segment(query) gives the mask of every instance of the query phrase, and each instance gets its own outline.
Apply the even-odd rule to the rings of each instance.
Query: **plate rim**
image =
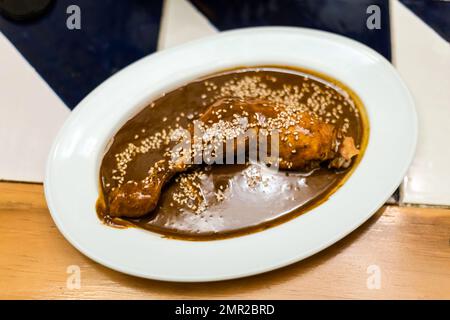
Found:
[[[45,195],[49,209],[53,219],[59,230],[68,241],[79,251],[91,259],[114,270],[135,276],[158,280],[184,282],[203,282],[223,280],[246,277],[252,275],[266,272],[286,266],[304,259],[332,245],[352,232],[370,218],[380,207],[377,205],[372,208],[360,219],[354,222],[353,226],[325,242],[320,246],[312,248],[307,252],[300,255],[284,261],[275,261],[269,266],[262,267],[258,270],[250,270],[237,274],[206,278],[196,278],[176,277],[172,276],[166,277],[163,276],[159,277],[144,275],[142,273],[131,271],[118,265],[114,265],[92,253],[69,234],[62,223],[54,205],[54,201],[51,188],[52,184],[51,177],[52,164],[56,152],[63,136],[64,128],[77,117],[80,109],[76,108],[75,109],[58,132],[48,156],[44,185]],[[409,166],[412,162],[417,142],[418,132],[418,122],[417,115],[412,96],[408,89],[390,62],[370,48],[354,40],[342,36],[327,32],[305,28],[285,27],[256,27],[226,31],[221,33],[189,42],[169,49],[154,53],[135,62],[123,69],[128,69],[144,60],[150,56],[156,56],[188,47],[194,46],[198,44],[232,35],[237,33],[282,32],[300,32],[331,38],[340,39],[355,44],[359,49],[363,49],[365,53],[374,56],[378,59],[381,59],[390,66],[391,72],[396,78],[397,82],[402,85],[411,106],[412,126],[413,133],[408,155],[405,155],[405,163],[398,182],[390,191],[383,203],[387,200],[401,182],[407,171]],[[103,83],[92,91],[80,104],[86,103],[87,99],[94,95],[103,88]],[[113,78],[120,76],[120,72],[104,81],[107,82]]]

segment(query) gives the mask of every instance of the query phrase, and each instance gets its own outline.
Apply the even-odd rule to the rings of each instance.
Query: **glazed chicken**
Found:
[[[337,130],[333,125],[323,122],[314,114],[308,111],[288,107],[282,104],[256,99],[251,100],[233,99],[228,98],[219,100],[208,108],[197,120],[192,122],[187,130],[179,136],[187,140],[190,147],[187,152],[183,149],[177,148],[167,153],[165,157],[152,166],[147,177],[143,181],[125,183],[110,193],[108,201],[109,207],[109,214],[114,217],[124,217],[137,218],[146,215],[156,208],[164,185],[176,174],[187,170],[196,165],[211,164],[211,158],[215,158],[215,163],[222,163],[227,152],[227,146],[232,142],[233,157],[238,157],[244,152],[247,160],[252,148],[260,146],[260,139],[266,139],[267,147],[267,157],[263,159],[259,156],[255,159],[283,170],[305,170],[317,167],[322,163],[327,162],[330,168],[346,168],[351,164],[352,158],[359,153],[351,137],[337,138]],[[252,145],[250,137],[250,130],[256,138],[256,143]],[[278,150],[277,156],[273,158],[274,150]],[[259,154],[257,148],[254,153]],[[274,134],[276,138],[274,145]]]

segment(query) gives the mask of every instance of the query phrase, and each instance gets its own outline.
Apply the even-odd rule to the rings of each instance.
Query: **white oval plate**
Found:
[[[297,28],[271,27],[239,30],[223,33],[183,45],[148,56],[124,69],[102,84],[80,103],[59,132],[49,156],[45,182],[45,193],[52,217],[61,232],[77,249],[92,259],[115,270],[137,276],[153,279],[188,282],[222,280],[252,275],[282,267],[305,258],[331,245],[358,227],[380,208],[399,185],[412,159],[416,143],[417,127],[414,103],[407,89],[390,63],[374,51],[355,41],[329,33]],[[323,204],[292,220],[262,232],[223,240],[197,242],[168,239],[147,231],[136,229],[117,229],[102,225],[94,209],[98,194],[99,167],[107,143],[124,122],[159,95],[200,76],[231,67],[248,65],[283,65],[304,67],[330,75],[352,88],[362,100],[367,110],[370,124],[369,142],[362,160],[347,182]]]

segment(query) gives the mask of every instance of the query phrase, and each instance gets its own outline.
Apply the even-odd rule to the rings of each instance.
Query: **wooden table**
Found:
[[[110,270],[83,256],[64,239],[52,221],[45,202],[42,184],[0,183],[0,298],[15,299],[72,299],[76,298],[133,299],[164,299],[205,298],[225,299],[242,298],[251,299],[358,298],[427,298],[450,299],[450,210],[443,209],[401,208],[394,206],[385,206],[360,228],[333,246],[310,258],[285,268],[253,277],[223,282],[190,284],[161,282],[141,279]],[[81,287],[77,289],[67,285],[70,266],[80,267]],[[373,279],[380,279],[380,288],[368,289],[367,282]]]

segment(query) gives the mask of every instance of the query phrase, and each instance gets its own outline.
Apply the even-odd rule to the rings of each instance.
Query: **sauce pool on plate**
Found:
[[[189,240],[211,240],[241,235],[262,230],[294,218],[323,202],[342,185],[357,165],[363,154],[368,137],[368,124],[363,105],[357,96],[343,84],[327,76],[311,71],[294,68],[271,66],[245,67],[224,71],[193,81],[165,94],[152,102],[126,123],[115,135],[102,161],[100,172],[101,194],[97,203],[98,216],[106,224],[118,227],[132,226],[152,231],[171,237]],[[145,180],[151,168],[168,150],[173,132],[180,128],[186,128],[216,102],[227,98],[240,99],[254,99],[287,105],[313,113],[322,122],[334,126],[338,138],[351,137],[359,153],[346,168],[331,168],[327,163],[303,170],[272,170],[259,163],[248,161],[244,164],[226,164],[200,165],[174,175],[164,187],[154,210],[139,218],[112,216],[109,210],[109,200],[116,189],[126,183]]]

